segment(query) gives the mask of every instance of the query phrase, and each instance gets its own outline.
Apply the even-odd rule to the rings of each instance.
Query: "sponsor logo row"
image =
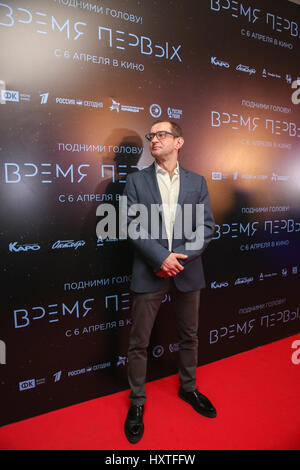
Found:
[[[107,368],[116,367],[123,367],[127,366],[128,361],[128,357],[125,355],[119,355],[117,359],[114,362],[110,361],[84,367],[76,370],[66,371],[59,370],[51,375],[51,379],[48,379],[48,382],[57,384],[59,382],[64,378],[70,378],[75,377],[80,375],[89,374],[93,372],[97,372]],[[42,378],[33,378],[21,381],[18,384],[18,391],[24,391],[36,388],[37,387],[46,383],[46,377]],[[161,345],[155,345],[152,350],[152,356],[157,359],[161,357],[165,354],[165,347]],[[179,352],[179,343],[171,343],[168,347],[170,353]]]
[[[290,73],[280,73],[273,71],[275,70],[270,70],[265,67],[259,70],[251,65],[245,64],[232,65],[227,61],[222,59],[212,55],[211,60],[211,65],[221,68],[228,69],[236,70],[237,72],[241,72],[251,76],[252,75],[260,76],[265,79],[280,79],[291,85],[293,82],[295,87],[295,85],[300,86],[300,76],[296,76],[295,81]]]
[[[38,251],[42,248],[40,243],[25,243],[21,244],[16,241],[13,242],[9,243],[9,252],[13,253],[17,253],[34,252]],[[87,246],[85,240],[58,240],[51,245],[51,250],[66,249],[72,249],[76,251],[81,247]],[[112,243],[121,242],[125,239],[115,238],[106,238],[105,240],[99,237],[96,242],[96,247],[100,247],[104,246],[104,244],[108,243]]]
[[[9,251],[13,253],[19,253],[24,252],[37,251],[41,249],[41,245],[38,243],[28,243],[20,244],[17,241],[9,243]],[[51,249],[60,249],[71,248],[75,250],[79,249],[78,248],[86,245],[86,242],[83,240],[77,240],[79,241],[71,240],[58,240],[52,244]]]
[[[82,108],[87,107],[98,109],[104,109],[103,101],[87,100],[82,99],[82,98],[56,97],[54,103],[60,105],[68,105],[80,107]],[[184,110],[175,107],[167,106],[165,110],[160,104],[152,103],[148,109],[148,113],[154,118],[159,118],[165,111],[169,119],[181,119]],[[0,104],[4,104],[8,102],[12,102],[16,103],[23,102],[29,102],[31,99],[31,95],[14,90],[8,90],[2,89],[0,96]],[[111,111],[115,111],[117,113],[123,112],[138,113],[145,110],[145,107],[126,104],[123,104],[119,101],[115,99],[111,99],[111,104],[106,108]],[[44,105],[49,103],[50,92],[40,93],[40,104]]]
[[[278,174],[273,171],[271,175],[269,174],[257,174],[239,173],[237,170],[231,173],[219,171],[211,171],[211,179],[215,181],[229,180],[234,180],[234,181],[239,179],[248,180],[266,181],[267,180],[273,182],[287,182],[293,179],[299,179],[299,175],[286,175]]]
[[[18,253],[35,252],[39,251],[42,247],[40,243],[25,243],[21,244],[16,241],[9,243],[8,248],[10,253]],[[51,245],[51,249],[53,250],[70,249],[77,250],[81,247],[87,246],[85,240],[58,240]],[[109,238],[103,239],[100,237],[97,238],[96,245],[97,248],[104,246],[104,244],[111,243],[109,244],[125,241],[121,238]]]
[[[267,273],[262,272],[257,276],[252,276],[238,277],[232,282],[227,280],[223,281],[217,281],[215,280],[210,283],[210,288],[214,290],[217,289],[225,288],[230,286],[234,286],[247,285],[254,283],[256,281],[263,281],[267,279],[281,278],[285,278],[291,275],[295,275],[299,274],[299,266],[292,266],[290,269],[286,268],[282,268],[281,271],[273,272],[265,272]]]

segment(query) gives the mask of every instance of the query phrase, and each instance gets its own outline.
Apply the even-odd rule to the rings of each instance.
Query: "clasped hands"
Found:
[[[169,277],[174,276],[183,270],[184,270],[184,268],[177,259],[185,259],[189,256],[183,254],[177,253],[171,253],[164,261],[161,266],[159,271],[154,270],[155,273],[158,277],[165,278]]]

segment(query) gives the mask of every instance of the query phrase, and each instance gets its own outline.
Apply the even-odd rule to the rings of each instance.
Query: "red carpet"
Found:
[[[123,425],[128,409],[128,391],[93,400],[0,428],[0,450],[127,450],[151,449],[162,450],[191,450],[300,450],[300,365],[292,364],[292,342],[300,339],[299,334],[250,351],[197,368],[199,390],[210,398],[218,412],[217,418],[211,419],[200,416],[187,404],[177,397],[178,376],[173,376],[147,384],[148,399],[144,414],[145,432],[142,441],[134,446],[128,443],[123,431]]]

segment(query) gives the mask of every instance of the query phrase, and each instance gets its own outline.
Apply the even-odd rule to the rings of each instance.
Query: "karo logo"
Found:
[[[211,289],[214,289],[221,288],[229,286],[229,283],[227,281],[221,282],[214,281],[212,282],[211,283]]]
[[[19,102],[19,92],[17,91],[5,90],[1,90],[1,101],[8,101]]]
[[[214,57],[211,57],[211,64],[217,66],[228,68],[230,67],[229,63],[225,61],[217,59],[214,55]]]
[[[28,244],[18,245],[18,242],[11,242],[9,245],[9,251],[12,252],[26,252],[31,250],[35,251],[40,249],[40,245],[36,243],[32,244]]]
[[[25,381],[19,382],[19,390],[22,391],[30,389],[35,388],[36,385],[35,380],[36,379],[30,379]]]

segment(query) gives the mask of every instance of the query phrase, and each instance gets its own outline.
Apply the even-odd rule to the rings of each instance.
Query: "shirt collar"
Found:
[[[153,163],[155,163],[155,167],[156,173],[160,173],[166,175],[164,174],[168,174],[168,171],[164,169],[159,165],[158,165],[156,161]],[[174,174],[177,175],[179,174],[179,165],[177,160],[177,165],[174,170]]]

